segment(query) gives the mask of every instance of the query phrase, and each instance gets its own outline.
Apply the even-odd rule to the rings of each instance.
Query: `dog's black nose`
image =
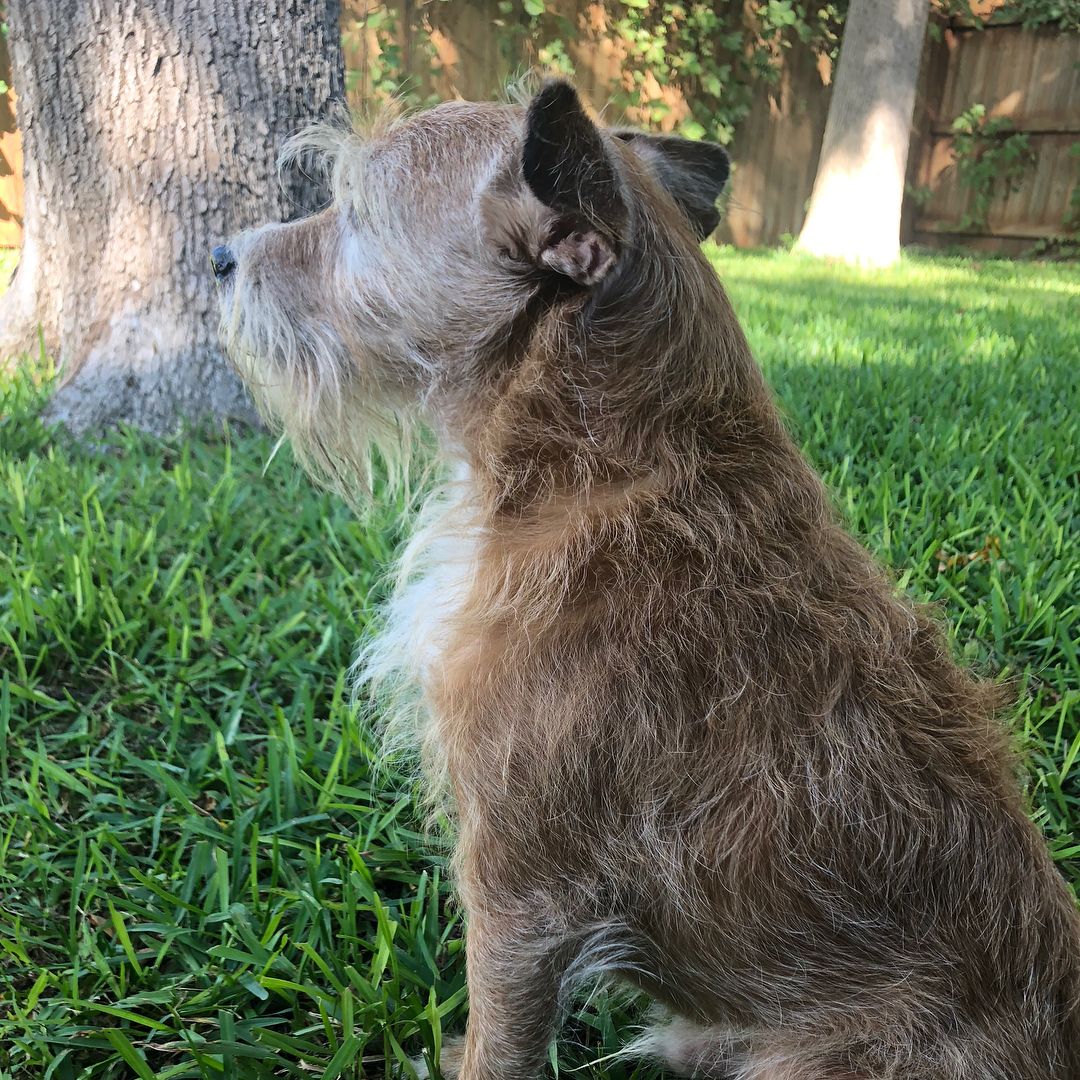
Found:
[[[220,245],[211,250],[210,260],[213,273],[216,279],[225,280],[235,271],[237,264],[235,257],[227,246]]]

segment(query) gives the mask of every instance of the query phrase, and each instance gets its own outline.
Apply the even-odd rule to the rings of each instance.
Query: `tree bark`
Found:
[[[207,251],[231,233],[263,221],[288,219],[320,206],[326,196],[316,181],[297,170],[279,185],[274,159],[283,139],[344,97],[337,0],[9,0],[13,75],[24,147],[25,239],[13,285],[0,302],[0,358],[44,347],[60,359],[61,380],[48,415],[78,433],[121,421],[164,435],[183,421],[214,417],[255,418],[252,406],[217,345],[217,307]]]
[[[900,219],[917,81],[929,8],[928,0],[851,0],[824,134],[819,167],[806,219],[797,247],[812,254],[865,265],[882,266],[894,262],[899,254]]]

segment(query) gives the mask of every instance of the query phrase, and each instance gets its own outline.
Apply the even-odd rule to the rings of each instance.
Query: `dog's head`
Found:
[[[334,198],[324,211],[297,223],[268,225],[242,233],[215,250],[211,260],[220,286],[223,336],[229,353],[265,412],[280,423],[314,471],[330,478],[369,462],[368,447],[385,442],[402,420],[420,414],[452,446],[452,403],[479,399],[501,352],[528,335],[530,319],[562,303],[579,305],[618,292],[628,272],[656,255],[647,239],[661,229],[677,252],[695,248],[720,220],[714,204],[728,176],[728,157],[718,145],[597,127],[568,83],[552,81],[525,106],[453,102],[383,124],[367,136],[325,124],[301,136],[286,152],[319,151]]]

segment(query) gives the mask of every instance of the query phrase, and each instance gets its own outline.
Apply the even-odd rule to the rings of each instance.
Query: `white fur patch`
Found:
[[[438,737],[438,722],[432,710],[430,690],[439,673],[449,635],[475,580],[482,533],[472,518],[472,487],[470,473],[462,467],[457,477],[427,497],[418,516],[416,526],[397,563],[394,589],[381,614],[381,626],[373,640],[361,646],[352,672],[358,689],[366,686],[379,708],[386,753],[431,748]]]

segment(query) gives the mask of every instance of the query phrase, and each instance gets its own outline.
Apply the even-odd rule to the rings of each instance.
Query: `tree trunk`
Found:
[[[216,302],[207,251],[231,233],[259,222],[292,217],[319,206],[325,197],[317,182],[295,170],[283,188],[278,181],[274,159],[283,139],[344,96],[337,0],[9,0],[13,75],[24,147],[25,241],[16,277],[0,304],[0,358],[37,348],[38,339],[59,358],[62,376],[49,415],[78,433],[122,421],[162,434],[174,430],[181,421],[213,417],[255,418],[252,406],[218,348]]]
[[[851,0],[825,129],[818,172],[798,247],[811,254],[880,267],[894,262],[899,252],[900,218],[916,88],[929,8],[928,0]]]

